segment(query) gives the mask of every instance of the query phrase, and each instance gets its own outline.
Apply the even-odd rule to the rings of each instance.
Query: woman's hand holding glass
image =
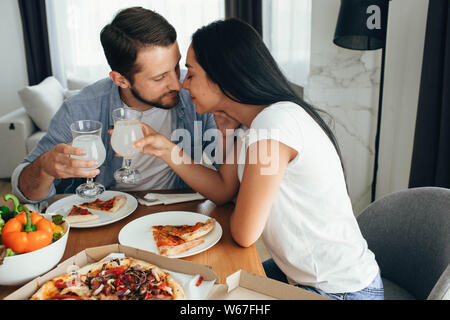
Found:
[[[111,146],[118,155],[124,158],[124,162],[123,167],[115,172],[114,175],[116,181],[123,183],[128,183],[132,184],[138,182],[141,178],[140,172],[136,169],[131,168],[131,162],[134,157],[140,153],[139,149],[135,148],[134,143],[143,137],[143,133],[141,127],[142,113],[133,109],[127,108],[119,108],[113,111],[114,129],[111,138]]]
[[[141,153],[157,157],[166,161],[170,160],[171,154],[175,144],[166,137],[160,134],[154,130],[149,126],[147,124],[141,123],[143,133],[144,137],[141,139],[135,142],[134,147],[141,150]]]

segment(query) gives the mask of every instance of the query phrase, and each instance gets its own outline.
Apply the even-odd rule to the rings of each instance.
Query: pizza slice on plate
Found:
[[[95,214],[84,208],[79,207],[75,205],[73,205],[71,210],[68,215],[63,219],[67,220],[70,224],[81,223],[86,222],[98,219],[100,217],[96,214]]]
[[[160,254],[164,256],[169,256],[176,255],[191,249],[204,243],[204,239],[198,239],[210,232],[214,227],[215,223],[215,219],[209,219],[205,222],[199,222],[194,225],[156,225],[151,228],[155,241],[155,242]]]
[[[127,200],[126,196],[122,195],[118,195],[108,200],[102,200],[98,198],[94,201],[90,202],[86,202],[79,205],[81,207],[87,208],[89,209],[107,212],[114,213],[121,209],[125,204],[126,204]]]
[[[190,241],[186,241],[176,236],[171,235],[165,232],[156,226],[152,226],[152,230],[156,245],[160,254],[163,256],[171,256],[176,255],[191,249],[202,244],[205,241],[202,239],[198,239]]]

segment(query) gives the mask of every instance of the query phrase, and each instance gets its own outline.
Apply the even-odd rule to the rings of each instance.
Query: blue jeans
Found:
[[[300,285],[301,284],[295,285],[301,288],[336,300],[384,300],[384,289],[382,281],[380,274],[378,274],[369,286],[359,291],[355,292],[333,293],[327,293],[319,289],[313,287]],[[288,283],[287,279],[285,275],[279,268],[272,259],[270,259],[263,262],[263,265],[266,275],[270,278],[286,283]]]

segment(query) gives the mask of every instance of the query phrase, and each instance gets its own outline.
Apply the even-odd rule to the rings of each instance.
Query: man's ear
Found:
[[[131,86],[130,82],[123,76],[118,72],[116,71],[111,71],[109,75],[112,81],[118,86],[124,89],[130,88]]]

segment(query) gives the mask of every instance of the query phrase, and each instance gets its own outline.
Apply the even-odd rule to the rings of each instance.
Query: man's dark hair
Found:
[[[139,50],[144,47],[159,46],[167,47],[176,41],[177,35],[175,30],[171,24],[163,17],[156,12],[140,7],[132,7],[121,11],[117,14],[111,23],[105,26],[101,32],[100,38],[106,58],[112,70],[118,72],[129,81],[133,83],[135,73],[139,72],[140,66],[135,63]]]

